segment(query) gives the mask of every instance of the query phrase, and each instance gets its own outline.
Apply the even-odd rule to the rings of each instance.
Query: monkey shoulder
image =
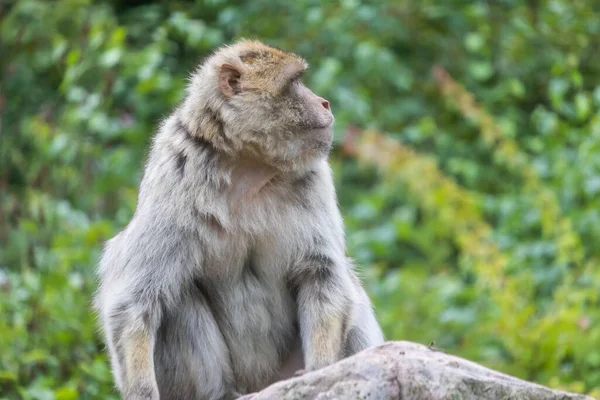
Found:
[[[168,188],[177,187],[187,188],[194,190],[202,189],[203,186],[211,186],[210,190],[227,183],[227,175],[222,166],[220,153],[211,142],[190,131],[175,112],[174,114],[162,123],[160,128],[154,137],[145,169],[142,185],[150,183],[159,184]]]

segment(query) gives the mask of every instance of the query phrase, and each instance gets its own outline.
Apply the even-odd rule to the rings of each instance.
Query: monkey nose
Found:
[[[326,100],[322,100],[321,105],[322,103],[322,105],[326,110],[330,110],[330,103]]]

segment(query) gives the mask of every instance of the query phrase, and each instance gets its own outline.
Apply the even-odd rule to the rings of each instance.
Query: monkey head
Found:
[[[189,125],[198,125],[199,134],[229,152],[237,155],[248,154],[259,158],[268,164],[282,170],[304,168],[313,161],[327,156],[331,147],[333,135],[332,126],[334,118],[328,101],[315,94],[302,83],[301,76],[308,66],[305,60],[294,54],[270,47],[258,41],[243,40],[232,45],[217,50],[192,77],[188,90],[187,114],[199,120]]]

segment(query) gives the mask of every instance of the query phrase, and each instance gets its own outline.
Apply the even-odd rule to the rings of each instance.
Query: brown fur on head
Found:
[[[281,171],[297,171],[305,168],[315,160],[326,156],[331,148],[333,118],[328,102],[305,87],[300,80],[301,75],[308,67],[307,62],[297,55],[274,48],[253,40],[242,40],[232,45],[220,48],[195,72],[188,87],[187,96],[181,109],[180,117],[193,134],[201,136],[215,145],[219,149],[235,157],[253,157]]]

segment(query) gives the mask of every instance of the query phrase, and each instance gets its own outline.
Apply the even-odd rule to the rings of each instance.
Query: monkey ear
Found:
[[[219,88],[223,95],[227,97],[231,97],[242,92],[240,81],[241,74],[235,67],[229,64],[223,64],[220,69],[218,80]]]

